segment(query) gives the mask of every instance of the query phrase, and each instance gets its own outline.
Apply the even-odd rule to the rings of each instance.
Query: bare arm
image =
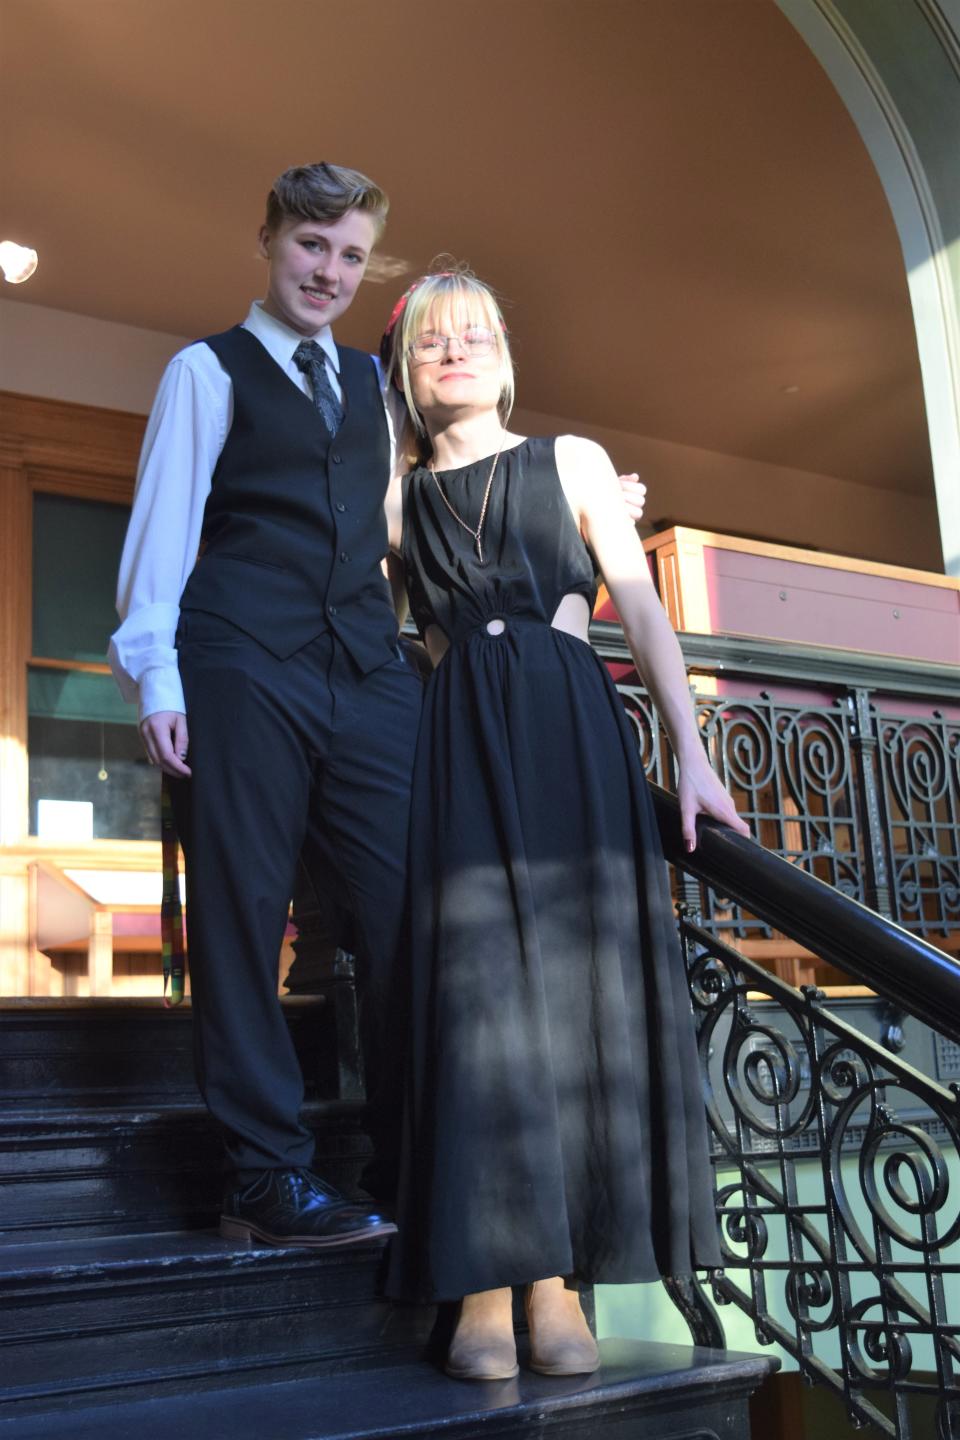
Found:
[[[402,563],[398,555],[389,553],[383,563],[383,569],[390,586],[392,601],[398,624],[402,627],[407,617],[409,606],[405,583],[405,577]]]
[[[621,488],[623,501],[632,522],[637,523],[643,518],[646,495],[646,486],[635,472],[618,476]]]
[[[738,817],[732,799],[710,767],[703,748],[690,699],[686,669],[677,639],[654,589],[643,548],[624,506],[620,484],[606,453],[592,442],[565,436],[557,442],[557,458],[564,487],[578,511],[582,532],[592,547],[623,626],[628,646],[667,730],[680,767],[679,792],[684,837],[689,851],[696,847],[695,818],[700,811],[708,814],[746,835],[750,829]]]
[[[388,541],[390,548],[394,555],[399,555],[402,537],[402,479],[400,473],[395,473],[392,477],[386,493],[384,505],[387,523]]]

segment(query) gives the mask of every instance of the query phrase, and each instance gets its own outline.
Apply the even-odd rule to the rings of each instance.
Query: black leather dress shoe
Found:
[[[304,1170],[266,1170],[248,1186],[226,1197],[220,1220],[220,1235],[225,1239],[255,1241],[282,1246],[339,1247],[388,1236],[396,1231],[396,1226],[369,1205],[349,1202],[333,1187],[311,1172]]]

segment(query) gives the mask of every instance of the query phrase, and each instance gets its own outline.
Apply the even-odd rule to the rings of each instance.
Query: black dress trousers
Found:
[[[390,1089],[391,1077],[385,1074],[390,994],[401,968],[410,783],[421,701],[421,681],[401,653],[364,675],[332,634],[323,634],[283,661],[236,627],[212,613],[186,610],[182,613],[177,645],[189,724],[191,780],[173,783],[174,809],[186,861],[188,939],[198,1082],[206,1103],[223,1130],[229,1162],[241,1180],[263,1168],[309,1167],[314,1140],[300,1119],[304,1082],[278,999],[278,961],[298,859],[304,849],[331,867],[347,893],[356,921],[358,987],[368,1091]]]

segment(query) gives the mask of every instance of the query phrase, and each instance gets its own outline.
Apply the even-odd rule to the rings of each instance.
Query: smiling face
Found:
[[[487,354],[478,354],[471,345],[471,334],[481,331],[488,334],[484,315],[471,313],[476,309],[459,296],[459,302],[454,300],[436,305],[426,316],[423,329],[411,338],[411,343],[433,336],[446,338],[446,347],[436,359],[423,360],[415,353],[408,357],[411,394],[417,409],[426,417],[437,411],[496,409],[501,391],[501,360],[496,339]]]
[[[323,222],[290,217],[271,230],[264,226],[260,233],[260,252],[268,260],[268,286],[263,305],[266,312],[307,338],[338,319],[346,312],[362,280],[376,236],[375,223],[368,214],[352,208],[335,221]]]
[[[404,395],[416,430],[423,435],[427,416],[437,423],[448,423],[456,415],[496,409],[504,425],[513,405],[513,371],[502,317],[492,290],[472,275],[460,273],[429,276],[416,283],[398,305],[401,312],[384,359],[389,361],[389,376]],[[438,336],[450,342],[427,359],[415,346],[427,336]],[[471,330],[484,331],[494,339],[485,355],[469,342]]]

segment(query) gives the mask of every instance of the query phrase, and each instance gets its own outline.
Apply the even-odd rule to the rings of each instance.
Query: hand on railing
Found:
[[[650,788],[665,858],[705,884],[715,893],[742,906],[745,910],[949,1038],[960,1044],[960,966],[948,955],[763,846],[742,843],[742,828],[716,826],[710,818],[700,822],[700,843],[694,856],[689,853],[681,826],[681,800],[653,783]]]
[[[699,814],[708,815],[746,838],[751,836],[750,826],[738,815],[732,798],[706,760],[695,757],[681,768],[677,790],[680,807],[683,840],[688,854],[697,848],[696,819]]]

